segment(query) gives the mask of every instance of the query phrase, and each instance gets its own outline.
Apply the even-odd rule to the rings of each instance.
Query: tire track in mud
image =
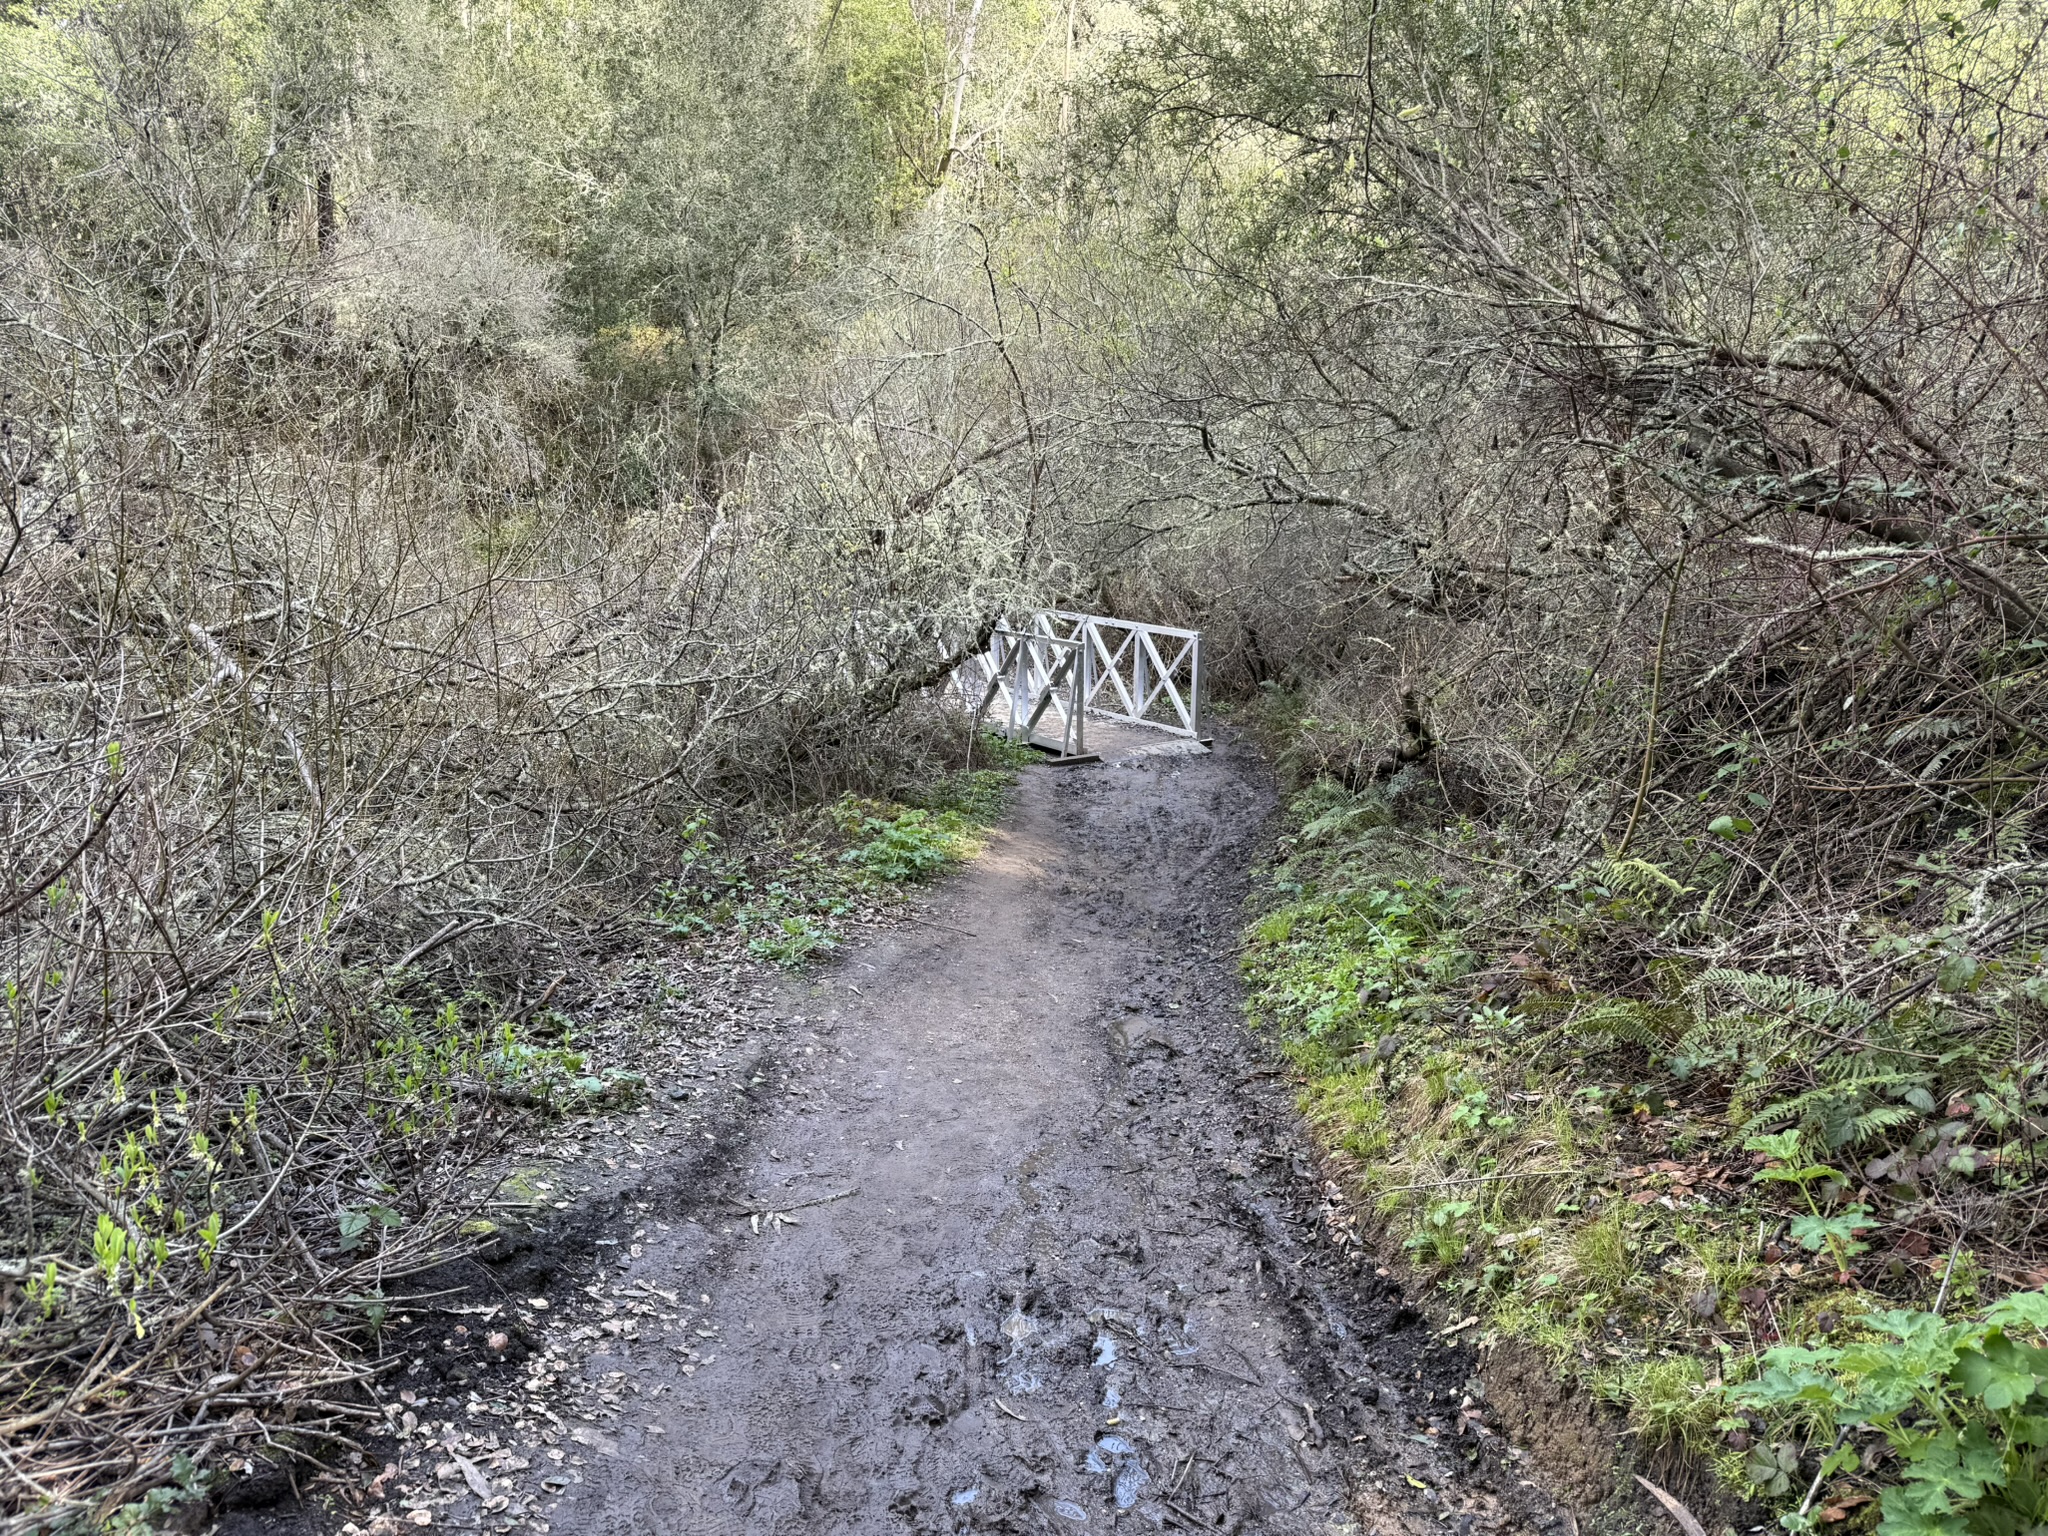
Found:
[[[714,1190],[669,1192],[680,1218],[626,1264],[619,1281],[709,1298],[688,1336],[718,1339],[716,1358],[687,1372],[664,1340],[624,1341],[585,1367],[636,1381],[639,1407],[547,1514],[555,1532],[922,1532],[1172,1528],[1293,1533],[1547,1525],[1511,1474],[1506,1502],[1476,1484],[1463,1458],[1474,1433],[1458,1405],[1465,1369],[1378,1278],[1315,1239],[1312,1170],[1278,1085],[1241,1026],[1234,960],[1244,876],[1273,808],[1266,779],[1249,753],[1226,744],[1215,756],[1141,755],[1093,769],[1029,771],[1010,822],[923,915],[791,995],[781,1061],[793,1086],[761,1114]]]

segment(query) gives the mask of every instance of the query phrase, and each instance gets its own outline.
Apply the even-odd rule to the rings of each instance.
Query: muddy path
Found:
[[[747,1122],[710,1157],[653,1162],[576,1283],[610,1315],[572,1354],[546,1340],[569,1329],[562,1303],[539,1319],[528,1379],[531,1444],[510,1433],[443,1464],[451,1496],[412,1524],[587,1534],[1062,1532],[1088,1528],[1307,1533],[1562,1529],[1468,1397],[1469,1359],[1438,1340],[1367,1254],[1333,1243],[1319,1206],[1324,1193],[1280,1067],[1244,1029],[1234,960],[1247,872],[1269,827],[1273,791],[1251,752],[1223,741],[1214,755],[1147,752],[1088,768],[1027,770],[1016,809],[971,868],[932,891],[915,918],[774,998],[780,1027],[756,1069]],[[565,1376],[606,1406],[579,1422]]]

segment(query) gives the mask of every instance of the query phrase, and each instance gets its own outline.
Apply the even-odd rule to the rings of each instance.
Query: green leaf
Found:
[[[1772,1349],[1766,1356],[1767,1369],[1752,1381],[1736,1386],[1729,1395],[1740,1406],[1764,1407],[1812,1404],[1835,1408],[1845,1401],[1841,1383],[1825,1370],[1815,1368],[1833,1364],[1833,1352],[1819,1352],[1795,1348]]]
[[[2048,1332],[2048,1292],[2034,1290],[2014,1292],[2002,1298],[1988,1310],[1986,1321],[2003,1326],[2019,1323],[2042,1332]]]
[[[1961,1431],[1945,1430],[1931,1437],[1915,1462],[1913,1479],[1949,1499],[1970,1502],[1981,1498],[1988,1489],[2001,1486],[2006,1476],[2002,1458],[1985,1425],[1974,1422]]]
[[[2001,1335],[1988,1338],[1980,1349],[1963,1351],[1957,1362],[1956,1372],[1966,1391],[1983,1402],[1986,1408],[1995,1413],[2003,1412],[2024,1402],[2040,1384],[2029,1360],[2018,1347]]]
[[[1829,1166],[1817,1164],[1798,1169],[1782,1168],[1769,1168],[1759,1171],[1754,1178],[1760,1182],[1784,1182],[1801,1184],[1830,1179],[1842,1179],[1846,1176],[1839,1170]]]
[[[1870,1212],[1865,1208],[1857,1205],[1837,1214],[1795,1216],[1789,1225],[1790,1235],[1809,1251],[1817,1251],[1826,1245],[1836,1245],[1848,1252],[1861,1252],[1868,1246],[1855,1240],[1854,1233],[1871,1225]]]
[[[1975,958],[1964,954],[1954,954],[1944,959],[1937,972],[1935,985],[1940,992],[1951,994],[1963,993],[1973,990],[1982,967]]]
[[[1773,1134],[1757,1134],[1746,1138],[1743,1144],[1745,1150],[1761,1152],[1770,1160],[1789,1163],[1796,1159],[1801,1140],[1801,1133],[1797,1128]]]
[[[1710,822],[1707,829],[1710,834],[1721,838],[1730,839],[1750,833],[1754,830],[1754,825],[1748,818],[1723,814],[1716,817]]]
[[[1906,1486],[1895,1486],[1884,1490],[1880,1498],[1880,1536],[1971,1536],[1969,1526],[1962,1517],[1954,1513],[1934,1512],[1923,1509]]]
[[[1798,1470],[1798,1453],[1795,1447],[1783,1444],[1759,1444],[1751,1449],[1744,1463],[1744,1474],[1755,1487],[1770,1496],[1781,1496],[1790,1491],[1792,1477]]]

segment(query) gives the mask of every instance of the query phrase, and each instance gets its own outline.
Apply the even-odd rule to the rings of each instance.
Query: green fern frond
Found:
[[[1848,1080],[1820,1084],[1790,1099],[1776,1101],[1750,1117],[1743,1126],[1745,1134],[1791,1123],[1817,1135],[1830,1150],[1854,1144],[1891,1124],[1902,1123],[1914,1113],[1906,1106],[1884,1103],[1884,1090],[1921,1086],[1929,1080],[1927,1074],[1889,1071]],[[1867,1134],[1861,1127],[1868,1117],[1872,1128]]]
[[[1932,1080],[1928,1072],[1898,1065],[1896,1056],[1880,1048],[1874,1048],[1866,1051],[1838,1052],[1820,1058],[1817,1064],[1819,1075],[1827,1082],[1838,1085],[1856,1085],[1868,1088],[1919,1086]]]
[[[1333,840],[1354,838],[1366,832],[1388,825],[1392,819],[1391,811],[1379,797],[1365,797],[1329,809],[1308,822],[1298,836],[1303,845],[1314,846]]]
[[[2012,862],[2025,857],[2034,811],[2022,810],[2006,816],[1995,831],[1993,840],[1996,859],[2002,863]]]
[[[1700,986],[1703,1001],[1717,993],[1731,993],[1757,1010],[1775,1013],[1839,1034],[1851,1034],[1868,1026],[1874,1013],[1869,1003],[1838,989],[1817,986],[1792,977],[1717,967],[1702,974]]]
[[[1962,717],[1948,716],[1924,716],[1898,727],[1886,737],[1886,748],[1893,748],[1906,743],[1944,738],[1960,734],[1972,724]]]
[[[1921,1117],[1917,1111],[1902,1103],[1876,1107],[1851,1118],[1847,1145],[1860,1146],[1890,1130],[1918,1121]]]
[[[1686,888],[1657,865],[1645,860],[1632,858],[1602,860],[1597,873],[1601,883],[1625,895],[1641,898],[1683,895]]]
[[[1671,1039],[1684,1014],[1673,1005],[1622,999],[1604,999],[1577,1013],[1570,1023],[1571,1032],[1582,1037],[1603,1037],[1649,1050],[1661,1050]]]
[[[1701,1016],[1677,1041],[1670,1054],[1673,1067],[1681,1072],[1741,1068],[1751,1077],[1762,1078],[1778,1068],[1792,1049],[1783,1023],[1776,1018],[1736,1011]]]

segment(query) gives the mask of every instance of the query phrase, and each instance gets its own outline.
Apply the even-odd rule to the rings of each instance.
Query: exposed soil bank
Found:
[[[1562,1524],[1466,1403],[1470,1358],[1438,1342],[1356,1246],[1339,1246],[1285,1080],[1243,1028],[1234,959],[1247,869],[1270,817],[1271,789],[1252,753],[1225,742],[1214,755],[1135,755],[1092,768],[1027,770],[1017,810],[973,867],[938,890],[919,918],[785,993],[775,1055],[743,1136],[716,1163],[655,1162],[636,1192],[644,1208],[589,1293],[644,1298],[591,1346],[581,1374],[605,1385],[614,1415],[535,1437],[489,1510],[455,1482],[432,1524],[494,1528],[519,1511],[561,1533],[1068,1531],[1084,1526],[1274,1532],[1545,1530]]]

